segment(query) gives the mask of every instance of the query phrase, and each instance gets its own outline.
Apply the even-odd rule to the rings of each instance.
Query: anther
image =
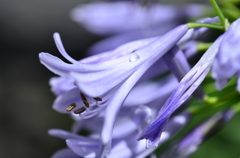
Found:
[[[90,105],[86,98],[84,94],[80,92],[80,95],[82,99],[84,104],[85,104],[85,106],[89,108],[90,106]]]
[[[69,105],[67,105],[69,106],[65,109],[69,112],[76,107],[76,104],[74,103],[72,103]]]
[[[86,106],[87,107],[88,107],[89,109],[90,105],[87,100],[83,100],[83,102]]]
[[[81,108],[74,111],[75,114],[79,114],[84,112],[86,109],[85,107],[81,107]]]
[[[97,101],[102,101],[102,98],[98,97],[94,97],[93,99],[95,99]]]
[[[87,100],[85,96],[81,91],[80,93],[82,100]]]

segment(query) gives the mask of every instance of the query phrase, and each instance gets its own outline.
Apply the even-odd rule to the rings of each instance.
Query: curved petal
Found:
[[[153,118],[152,116],[152,112],[151,108],[148,108],[150,107],[143,105],[139,105],[141,106],[137,107],[134,113],[134,115],[135,115],[133,119],[137,126],[139,130],[140,131],[141,131],[147,127],[151,122]]]
[[[151,61],[145,63],[145,67],[141,67],[143,68],[137,70],[134,74],[129,77],[127,81],[123,83],[121,87],[119,87],[119,88],[109,102],[109,104],[106,109],[105,116],[104,124],[101,135],[102,148],[100,153],[101,155],[107,153],[105,152],[109,150],[109,146],[111,143],[112,137],[112,133],[115,120],[117,115],[124,100],[128,94],[129,92],[137,81],[140,76],[152,65]]]
[[[134,155],[133,154],[131,150],[131,147],[130,149],[128,145],[125,141],[121,141],[115,145],[112,149],[110,153],[109,158],[114,158],[118,157],[121,158],[119,157],[124,158],[130,158]]]
[[[48,53],[41,53],[39,54],[40,62],[45,66],[51,71],[56,74],[60,76],[67,77],[68,77],[68,75],[69,71],[85,71],[84,69],[82,70],[80,64],[68,64],[64,62],[60,59]]]
[[[232,65],[232,67],[239,70],[240,64],[239,65],[240,54],[239,50],[240,46],[240,32],[239,34],[240,28],[240,18],[238,19],[232,23],[228,30],[224,33],[224,35],[220,48],[219,52],[218,57],[219,62],[223,65],[228,64]],[[231,50],[231,53],[228,52]]]
[[[55,154],[50,157],[52,158],[79,158],[79,156],[69,149],[65,148],[67,149],[62,149],[54,153]]]
[[[66,92],[74,88],[76,88],[76,86],[74,84],[74,80],[72,78],[60,77],[52,77],[49,82],[50,86],[51,86],[51,90],[55,95],[59,95],[64,93],[65,92]]]
[[[50,129],[48,132],[49,135],[57,137],[63,139],[74,139],[82,143],[83,145],[84,143],[87,144],[85,143],[93,144],[93,145],[99,142],[98,139],[95,139],[81,136],[67,131],[59,129]]]
[[[150,144],[148,145],[157,145],[158,142],[165,124],[168,119],[173,112],[184,102],[188,99],[188,98],[193,92],[200,84],[205,77],[209,71],[215,57],[219,49],[219,46],[222,40],[222,36],[220,36],[206,52],[198,62],[185,76],[180,82],[178,87],[172,94],[163,106],[159,112],[158,116],[154,122],[143,131],[140,135],[138,139],[146,139],[148,140]]]
[[[61,40],[59,33],[54,33],[53,37],[55,41],[55,43],[59,51],[63,56],[64,57],[70,62],[73,63],[78,63],[78,61],[77,61],[68,55],[67,52],[66,52]]]
[[[62,113],[68,113],[70,112],[66,111],[67,106],[71,104],[72,103],[76,103],[76,109],[78,109],[82,107],[83,107],[83,102],[80,96],[80,92],[78,88],[73,88],[75,89],[72,89],[58,96],[55,100],[53,104],[53,109],[54,109],[59,112]]]
[[[83,157],[86,158],[92,158],[96,157],[96,154],[98,150],[98,143],[84,142],[78,140],[72,139],[67,139],[66,142],[69,148],[78,155]]]
[[[147,61],[151,61],[151,64],[155,63],[159,58],[163,55],[186,33],[187,29],[187,25],[182,25],[165,34],[161,37],[155,41],[139,49],[134,52],[117,59],[109,61],[104,63],[106,65],[110,64],[115,66],[110,67],[112,68],[105,71],[97,72],[92,73],[88,71],[88,73],[80,73],[74,72],[70,73],[71,75],[77,82],[78,87],[86,94],[90,96],[100,96],[108,91],[122,82],[134,72],[142,66],[143,67]]]
[[[112,134],[113,139],[116,139],[123,138],[129,135],[137,130],[137,126],[131,119],[127,117],[123,117],[119,119],[119,116],[117,120],[116,120]]]
[[[133,88],[126,99],[124,103],[124,106],[140,105],[144,104],[148,104],[153,101],[159,98],[165,98],[165,96],[167,96],[177,87],[178,83],[177,79],[172,75],[170,75],[156,82],[148,81],[142,83]]]

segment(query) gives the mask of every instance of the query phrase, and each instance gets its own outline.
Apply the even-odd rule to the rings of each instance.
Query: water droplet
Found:
[[[140,59],[140,57],[135,53],[131,53],[130,56],[129,60],[130,62],[134,62]]]

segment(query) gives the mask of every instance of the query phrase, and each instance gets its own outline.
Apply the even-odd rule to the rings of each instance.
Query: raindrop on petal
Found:
[[[138,55],[135,53],[131,53],[129,59],[130,62],[134,62],[140,59],[139,55]]]

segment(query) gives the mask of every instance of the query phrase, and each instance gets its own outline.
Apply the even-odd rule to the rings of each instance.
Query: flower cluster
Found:
[[[214,101],[207,91],[203,90],[200,86],[212,68],[212,76],[216,81],[216,89],[222,89],[233,76],[240,72],[240,66],[238,62],[240,56],[239,45],[240,37],[239,33],[240,23],[239,19],[232,23],[229,28],[225,18],[219,13],[219,17],[209,18],[203,18],[193,23],[181,24],[189,18],[202,17],[206,7],[198,5],[187,5],[183,7],[176,7],[151,3],[146,6],[142,6],[137,1],[125,2],[101,2],[82,5],[74,9],[71,13],[72,19],[82,25],[90,32],[103,36],[110,36],[92,46],[88,51],[90,56],[80,60],[73,59],[66,51],[58,33],[53,35],[57,47],[60,53],[68,62],[47,53],[39,53],[40,62],[59,77],[54,77],[50,79],[51,90],[57,96],[52,107],[60,113],[70,113],[75,121],[71,132],[58,129],[49,130],[50,135],[64,139],[69,149],[63,149],[54,154],[52,158],[74,157],[98,158],[113,157],[128,158],[135,157],[142,158],[154,153],[158,146],[171,138],[187,125],[191,118],[200,113],[205,108],[188,108],[184,105],[183,110],[177,111],[179,107],[192,97],[196,98],[202,103],[212,103],[220,106],[228,101],[222,99],[221,104],[218,98]],[[181,153],[187,149],[183,144],[193,137],[200,137],[207,132],[212,124],[222,124],[215,117],[196,128],[194,132],[181,141],[176,153]],[[198,42],[209,34],[209,28],[228,29],[212,43]],[[199,59],[198,51],[207,50]],[[231,96],[234,101],[233,105],[238,102],[235,94]],[[240,80],[238,76],[238,92],[240,89]],[[191,62],[191,58],[197,59],[197,63]],[[86,135],[78,135],[83,131],[87,131]],[[220,118],[225,118],[224,111]],[[213,7],[217,8],[214,2]]]

